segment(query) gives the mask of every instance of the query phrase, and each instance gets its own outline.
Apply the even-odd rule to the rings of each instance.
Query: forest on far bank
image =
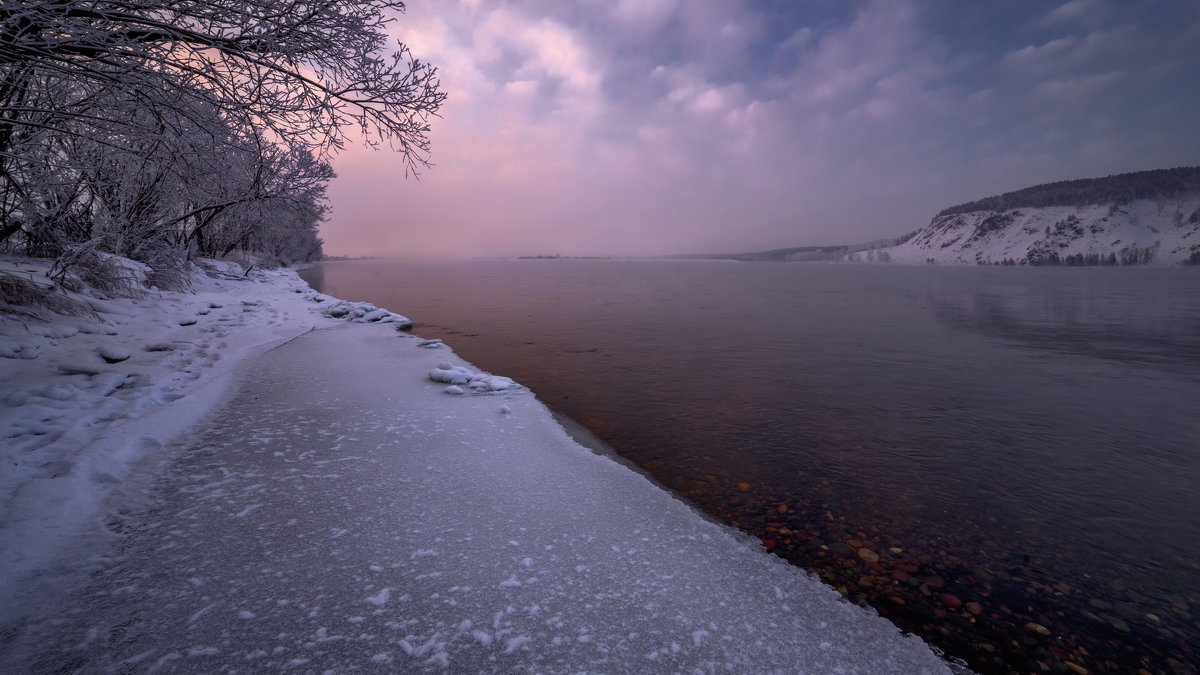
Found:
[[[1004,211],[1019,208],[1039,208],[1059,206],[1084,206],[1094,204],[1112,204],[1118,206],[1142,199],[1172,198],[1184,194],[1200,194],[1200,167],[1180,167],[1176,168],[1141,171],[1095,178],[1061,181],[1043,184],[946,208],[939,212],[936,217],[981,211]]]

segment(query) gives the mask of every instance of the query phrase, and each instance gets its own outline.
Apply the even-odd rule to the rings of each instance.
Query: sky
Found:
[[[913,231],[946,206],[1046,182],[1200,163],[1200,3],[1174,0],[1018,0],[966,2],[942,0],[412,0],[390,32],[436,68],[448,100],[432,123],[432,166],[413,179],[395,154],[352,145],[335,158],[330,197],[333,213],[321,229],[327,255],[422,257],[553,255],[631,256],[739,252],[808,245],[853,244]]]

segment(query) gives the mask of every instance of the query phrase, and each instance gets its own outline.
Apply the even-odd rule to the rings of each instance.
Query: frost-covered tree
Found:
[[[302,259],[320,252],[315,229],[326,213],[324,188],[333,175],[325,159],[354,133],[371,145],[392,148],[413,171],[428,164],[428,122],[444,101],[434,68],[414,58],[403,43],[389,44],[387,29],[404,4],[395,0],[308,2],[285,0],[5,0],[0,6],[0,245],[32,255],[60,256],[66,265],[99,249],[148,261],[196,254],[215,255],[258,245],[284,259]]]
[[[164,95],[199,98],[222,112],[230,124],[252,126],[327,149],[345,141],[347,127],[356,127],[372,142],[391,143],[414,168],[426,160],[428,121],[444,100],[434,68],[412,57],[406,46],[398,42],[387,55],[387,27],[405,4],[396,0],[306,2],[291,0],[6,0],[0,7],[0,106],[6,131],[23,124],[50,125],[68,117],[86,123],[91,117],[74,109],[83,100],[67,99],[52,107],[27,105],[27,86],[45,78],[121,90],[152,105]]]
[[[1072,180],[1043,184],[1008,193],[950,207],[939,212],[938,216],[981,211],[1003,211],[1025,207],[1080,206],[1092,204],[1111,204],[1111,216],[1123,205],[1139,199],[1162,199],[1200,192],[1200,167],[1179,167],[1177,168],[1145,171],[1114,175],[1098,178]]]
[[[276,226],[277,212],[324,213],[324,187],[334,173],[307,146],[268,141],[262,134],[241,135],[223,123],[219,113],[193,100],[184,100],[178,109],[149,109],[128,105],[125,125],[100,137],[48,133],[39,146],[23,154],[24,168],[9,185],[20,195],[15,212],[22,223],[25,254],[61,257],[63,270],[99,250],[134,258],[184,277],[181,267],[189,254],[220,255],[258,240],[250,237],[251,230]],[[108,101],[109,109],[121,107],[121,102]]]

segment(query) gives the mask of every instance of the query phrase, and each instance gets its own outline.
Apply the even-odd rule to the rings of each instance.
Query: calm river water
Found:
[[[546,404],[580,422],[670,488],[719,518],[758,536],[765,546],[982,671],[1195,672],[1200,654],[1200,269],[966,268],[675,261],[513,260],[428,263],[369,261],[323,263],[304,274],[318,290],[346,299],[366,300],[412,317],[419,335],[444,338],[464,359],[529,386]]]

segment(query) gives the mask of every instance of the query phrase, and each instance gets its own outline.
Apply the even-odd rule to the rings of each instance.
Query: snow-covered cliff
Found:
[[[982,264],[1029,264],[1104,265],[1153,264],[1157,265],[1200,264],[1200,167],[1180,167],[1047,183],[954,206],[939,212],[928,226],[899,239],[895,246],[848,254],[848,260],[911,263]]]
[[[1170,199],[1143,199],[1124,204],[1097,204],[1082,206],[1055,206],[972,211],[939,215],[904,243],[881,251],[879,258],[901,263],[984,264],[1001,263],[1032,264],[1139,264],[1172,265],[1200,261],[1200,194]]]

